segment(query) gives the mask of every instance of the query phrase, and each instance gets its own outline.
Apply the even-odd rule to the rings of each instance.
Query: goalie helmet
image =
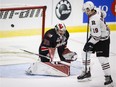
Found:
[[[95,8],[94,4],[92,3],[94,2],[88,1],[86,2],[85,2],[82,8],[83,12],[86,12],[87,9],[91,10]]]
[[[56,31],[60,30],[65,32],[66,31],[66,27],[64,23],[59,23],[55,25],[55,29]]]

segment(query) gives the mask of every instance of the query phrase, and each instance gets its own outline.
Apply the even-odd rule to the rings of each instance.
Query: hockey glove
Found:
[[[65,59],[65,60],[70,61],[75,61],[77,58],[77,53],[75,52],[70,51],[67,47],[62,54]]]
[[[90,43],[86,43],[84,47],[83,51],[88,52],[88,51],[92,51],[94,44],[89,42]]]

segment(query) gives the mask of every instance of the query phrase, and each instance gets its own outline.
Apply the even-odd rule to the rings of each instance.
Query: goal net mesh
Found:
[[[25,57],[26,58],[33,58],[37,59],[38,57],[35,55],[30,54],[25,52],[19,49],[24,49],[37,53],[41,40],[43,37],[45,29],[45,20],[46,6],[8,6],[10,7],[6,6],[8,7],[0,7],[0,27],[1,25],[0,32],[0,45],[1,43],[0,50],[0,62],[1,64],[5,64],[8,60],[10,60],[14,61],[15,64],[17,62],[13,60],[15,59],[19,59],[16,61],[20,60]],[[33,36],[34,35],[36,36]]]
[[[34,32],[34,29],[38,29],[38,33],[37,31],[38,34],[41,29],[43,31],[39,33],[43,33],[42,34],[44,33],[45,21],[45,14],[46,6],[33,6],[27,7],[27,6],[25,7],[20,7],[4,8],[0,8],[0,25],[2,26],[1,28],[3,29],[0,29],[2,31],[21,30],[19,31],[26,29],[31,30],[32,28]],[[1,35],[2,38],[2,35],[4,36],[6,36],[2,34]],[[17,36],[19,35],[17,32]],[[30,36],[32,33],[31,31]],[[24,34],[26,34],[25,32]]]

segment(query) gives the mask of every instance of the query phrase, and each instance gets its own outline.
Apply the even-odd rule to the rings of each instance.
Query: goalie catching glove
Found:
[[[65,59],[66,60],[71,61],[75,61],[77,58],[77,53],[75,52],[70,51],[68,48],[65,48],[65,49],[62,54],[62,55]]]

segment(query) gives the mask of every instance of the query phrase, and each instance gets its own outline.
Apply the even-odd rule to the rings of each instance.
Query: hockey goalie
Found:
[[[70,74],[70,66],[71,62],[76,60],[77,58],[77,53],[69,50],[67,47],[68,37],[69,39],[69,33],[66,29],[66,27],[63,23],[59,23],[57,24],[56,24],[54,28],[49,30],[46,32],[42,41],[39,48],[39,59],[41,60],[34,63],[30,66],[26,72],[28,74],[46,75],[59,76],[69,76]]]

